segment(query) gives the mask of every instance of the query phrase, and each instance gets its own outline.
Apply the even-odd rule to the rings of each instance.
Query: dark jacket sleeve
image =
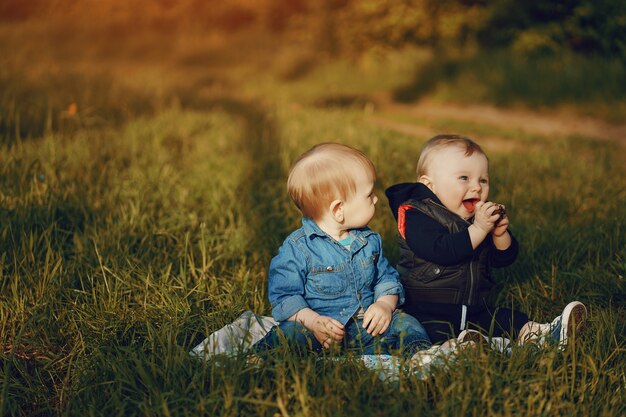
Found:
[[[492,266],[497,267],[503,267],[511,265],[516,259],[519,251],[519,246],[518,242],[513,235],[510,230],[507,229],[511,237],[511,244],[508,249],[503,250],[499,250],[494,246],[492,240],[491,243],[492,247],[490,251],[490,262]]]
[[[463,262],[467,262],[471,260],[473,256],[473,250],[468,230],[466,229],[457,233],[449,233],[446,228],[425,214],[415,209],[411,209],[406,212],[405,234],[407,243],[410,248],[416,256],[430,262],[445,266],[454,265]]]

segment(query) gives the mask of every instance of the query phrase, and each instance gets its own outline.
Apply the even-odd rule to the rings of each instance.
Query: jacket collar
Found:
[[[388,199],[390,208],[396,220],[398,216],[398,210],[401,205],[410,200],[415,200],[422,201],[420,200],[430,199],[439,204],[442,204],[436,196],[427,186],[419,182],[415,182],[413,183],[403,183],[397,184],[388,188],[385,193]]]
[[[308,217],[302,217],[302,226],[305,233],[308,238],[312,238],[313,236],[328,237],[330,238],[330,236],[320,228],[314,220]],[[349,231],[354,234],[358,237],[360,236],[366,238],[370,235],[374,233],[369,227],[363,227],[365,228],[353,229]]]

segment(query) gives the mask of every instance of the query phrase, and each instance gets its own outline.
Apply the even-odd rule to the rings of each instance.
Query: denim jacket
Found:
[[[272,315],[278,321],[285,321],[300,310],[308,307],[320,314],[334,318],[344,324],[360,310],[361,306],[365,310],[380,297],[386,295],[399,295],[398,306],[404,302],[404,291],[397,272],[383,255],[381,236],[368,228],[350,230],[352,241],[349,251],[319,228],[311,218],[303,218],[301,227],[289,235],[270,264],[268,281],[269,299],[272,306]]]

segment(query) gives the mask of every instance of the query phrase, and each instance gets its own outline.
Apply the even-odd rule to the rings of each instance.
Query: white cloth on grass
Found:
[[[211,334],[190,351],[191,355],[203,360],[209,360],[212,356],[221,354],[226,355],[234,355],[244,353],[269,332],[271,328],[279,324],[273,318],[265,316],[259,316],[250,311],[246,311],[234,321]],[[360,359],[367,368],[375,372],[380,380],[392,382],[398,380],[401,372],[409,372],[421,379],[428,379],[431,367],[437,365],[442,366],[448,363],[457,353],[456,349],[446,349],[439,346],[434,346],[423,353],[422,358],[419,363],[413,362],[411,367],[408,362],[399,357],[386,354],[366,355],[360,355]],[[331,360],[342,361],[346,357],[335,357]],[[324,360],[329,358],[320,358]]]
[[[196,356],[201,359],[207,360],[212,356],[219,354],[233,355],[247,351],[251,347],[268,333],[270,329],[279,324],[273,318],[265,316],[259,316],[248,310],[243,313],[234,321],[211,334],[189,352],[192,356]]]

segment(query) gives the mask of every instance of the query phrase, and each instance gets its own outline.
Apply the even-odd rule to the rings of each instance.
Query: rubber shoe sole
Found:
[[[488,339],[478,331],[474,330],[464,330],[459,333],[457,340],[459,344],[463,344],[471,342],[477,346],[479,345],[486,349],[490,347]]]
[[[561,316],[561,326],[559,338],[559,345],[563,347],[568,344],[568,339],[578,337],[585,330],[586,326],[587,310],[584,304],[578,301],[573,301],[566,306]]]

